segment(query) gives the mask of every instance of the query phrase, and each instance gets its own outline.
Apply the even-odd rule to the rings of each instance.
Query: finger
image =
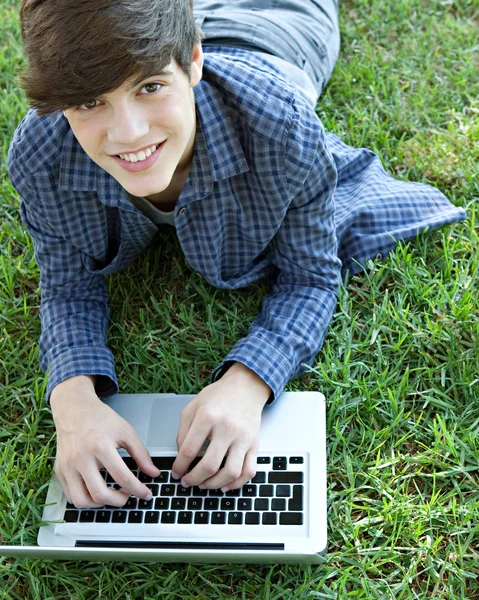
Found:
[[[193,421],[195,414],[195,405],[192,404],[193,400],[180,412],[180,422],[176,439],[177,447],[178,451],[182,445],[187,435]]]
[[[196,418],[193,422],[183,442],[180,447],[176,458],[172,466],[172,471],[180,477],[184,475],[193,459],[197,456],[205,441],[211,433],[211,424],[205,421],[203,422],[200,418]],[[204,456],[201,462],[190,472],[193,472],[204,459]],[[208,477],[213,473],[207,473]],[[208,446],[207,452],[212,445]]]
[[[228,442],[213,438],[204,455],[194,468],[182,478],[182,484],[187,486],[202,485],[202,484],[206,486],[206,481],[216,475],[220,469],[223,460],[228,449]],[[215,488],[213,486],[208,486],[207,487]]]
[[[71,493],[72,503],[78,508],[97,508],[102,506],[105,504],[98,503],[93,500],[85,483],[79,471],[71,474],[67,478],[69,488]]]
[[[60,470],[56,471],[56,464],[55,466],[55,475],[60,483],[61,486],[64,494],[67,500],[70,504],[73,504],[71,499],[71,495],[68,484],[66,479],[60,471]]]
[[[235,481],[243,479],[241,480],[248,481],[245,478],[245,468],[244,470],[245,456],[248,450],[244,446],[236,445],[232,445],[229,449],[226,461],[223,467],[213,476],[207,479],[203,483],[204,486],[210,489],[223,488],[226,486],[231,489],[230,484]]]
[[[153,477],[158,477],[162,471],[155,466],[147,449],[140,440],[135,432],[132,436],[122,439],[121,447],[125,448],[137,464],[141,471]]]
[[[114,449],[112,451],[101,457],[101,461],[113,479],[122,489],[130,494],[139,498],[147,499],[151,499],[151,490],[145,484],[141,483],[128,467],[119,454]],[[145,469],[147,468],[151,471],[150,467],[145,464]],[[120,493],[116,490],[114,490],[115,494]],[[156,473],[160,471],[155,467]],[[110,504],[117,505],[113,503],[107,502]]]
[[[229,490],[241,488],[244,485],[249,481],[255,477],[257,469],[257,450],[255,449],[247,452],[245,458],[243,466],[243,470],[241,476],[237,479],[227,484],[226,485]],[[221,486],[222,489],[224,486]]]

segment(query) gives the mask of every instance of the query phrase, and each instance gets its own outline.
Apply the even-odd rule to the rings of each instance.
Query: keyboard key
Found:
[[[205,511],[200,511],[195,513],[195,518],[194,520],[195,524],[208,524],[209,522],[209,513]]]
[[[304,462],[304,460],[302,456],[294,456],[289,458],[289,463],[292,464],[303,464]]]
[[[212,496],[218,497],[222,497],[225,495],[224,492],[221,491],[221,489],[210,489],[209,491],[209,495]]]
[[[226,520],[226,513],[224,512],[213,512],[211,516],[211,524],[225,524]]]
[[[273,486],[271,485],[260,485],[259,490],[259,496],[262,497],[271,497],[274,495]]]
[[[188,501],[188,510],[200,510],[202,509],[203,499],[201,498],[189,498]]]
[[[262,513],[262,524],[265,525],[276,525],[277,523],[277,514],[273,512],[266,512]]]
[[[294,472],[291,471],[287,472],[270,472],[268,475],[268,483],[282,483],[286,484],[299,483],[303,483],[304,476],[303,472]]]
[[[141,470],[138,475],[138,477],[139,481],[146,484],[146,483],[150,483],[153,481],[153,477],[152,476],[142,472]]]
[[[160,510],[169,509],[170,507],[170,499],[168,498],[162,498],[160,497],[155,500],[155,510]]]
[[[180,510],[181,510],[185,509],[186,505],[186,498],[178,498],[176,497],[171,499],[171,509]]]
[[[130,496],[128,500],[124,506],[121,508],[130,510],[131,509],[137,509],[137,499],[136,497]]]
[[[204,508],[207,510],[217,510],[219,506],[219,499],[217,498],[206,498],[204,502]]]
[[[188,524],[192,523],[193,517],[193,513],[190,511],[180,511],[178,514],[178,523],[187,524]]]
[[[176,515],[177,514],[173,511],[163,511],[161,517],[161,522],[164,523],[175,523]]]
[[[255,485],[244,485],[242,489],[242,495],[246,497],[256,497],[257,493],[257,486]]]
[[[300,512],[284,512],[280,514],[280,525],[303,525],[303,514]]]
[[[251,510],[252,504],[252,499],[250,498],[241,498],[238,500],[237,509],[240,510]]]
[[[161,485],[161,496],[174,496],[175,494],[176,486],[174,485],[168,484],[165,484]]]
[[[283,498],[273,498],[271,502],[271,510],[278,511],[282,511],[286,510],[286,500]]]
[[[254,525],[260,524],[260,513],[256,512],[250,512],[245,514],[245,524],[256,524]]]
[[[291,486],[289,485],[277,485],[276,488],[276,496],[279,497],[290,497],[291,495]]]
[[[125,523],[127,519],[128,513],[127,511],[119,510],[114,510],[112,514],[112,518],[111,522],[114,523]]]
[[[93,522],[94,520],[94,511],[92,510],[81,510],[80,513],[80,522]]]
[[[145,517],[144,522],[150,524],[157,524],[159,521],[159,515],[160,515],[159,511],[148,511],[145,513]]]
[[[125,463],[127,467],[131,470],[133,469],[137,469],[138,467],[135,461],[132,457],[122,457],[122,459]]]
[[[255,511],[259,511],[269,510],[269,500],[265,498],[266,499],[262,499],[258,498],[256,499],[255,500],[255,505],[254,507]]]
[[[153,497],[154,497],[158,496],[159,490],[159,485],[157,484],[150,483],[146,485],[147,488],[151,490]]]
[[[303,511],[303,485],[293,485],[293,497],[288,501],[288,507],[289,511]]]
[[[66,522],[73,523],[78,521],[79,515],[79,511],[75,510],[66,510],[64,514],[64,519]]]
[[[221,510],[235,510],[235,499],[233,498],[223,498],[221,501]]]
[[[176,459],[175,455],[172,457],[152,457],[152,461],[155,466],[162,471],[165,470],[171,471],[172,466]]]
[[[257,457],[257,464],[270,464],[271,462],[271,458],[269,457]]]
[[[153,499],[147,501],[143,499],[138,499],[138,509],[142,509],[143,510],[148,509],[148,510],[152,508],[153,506]]]
[[[225,494],[225,496],[230,497],[237,497],[241,495],[241,489],[236,489],[232,490],[228,490]]]
[[[192,488],[186,488],[181,485],[178,485],[176,493],[180,496],[191,496],[192,490]]]
[[[251,479],[251,483],[255,483],[253,484],[260,483],[265,483],[266,479],[266,473],[262,471],[258,472],[257,472],[253,479]]]
[[[287,461],[286,457],[274,457],[273,460],[273,470],[286,470],[287,466]]]
[[[131,523],[142,523],[143,519],[143,512],[135,510],[134,511],[130,511],[128,515],[128,522]]]
[[[242,524],[243,522],[243,513],[241,512],[230,512],[228,515],[228,524]]]
[[[193,486],[193,496],[197,496],[204,497],[208,495],[208,489],[199,489],[199,487],[197,486]]]
[[[95,522],[100,523],[108,523],[110,522],[111,512],[109,511],[101,510],[97,510],[95,518]]]
[[[168,483],[169,479],[169,474],[167,471],[163,471],[159,476],[152,478],[152,482],[158,483],[159,484],[164,483]]]

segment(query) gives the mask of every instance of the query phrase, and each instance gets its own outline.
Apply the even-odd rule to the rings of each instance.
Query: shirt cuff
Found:
[[[50,395],[56,385],[71,377],[79,375],[96,375],[95,392],[101,398],[106,398],[114,395],[118,393],[118,384],[115,372],[113,355],[109,348],[102,346],[81,346],[70,348],[64,350],[52,359],[49,365],[48,374],[48,379],[46,391],[46,400],[48,407],[50,404]]]
[[[221,378],[232,365],[236,362],[240,362],[249,368],[265,381],[265,383],[273,390],[266,404],[271,404],[280,396],[289,380],[292,378],[295,371],[295,365],[291,365],[291,361],[276,348],[263,340],[258,338],[253,335],[243,338],[237,342],[233,349],[221,363],[212,372],[210,378],[210,384]]]

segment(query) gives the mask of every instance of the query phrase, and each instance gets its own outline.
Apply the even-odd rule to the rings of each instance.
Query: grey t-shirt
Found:
[[[174,219],[174,210],[170,211],[163,211],[159,209],[148,200],[146,198],[133,196],[128,193],[128,197],[132,204],[137,208],[155,224],[157,225],[164,224],[175,226]]]

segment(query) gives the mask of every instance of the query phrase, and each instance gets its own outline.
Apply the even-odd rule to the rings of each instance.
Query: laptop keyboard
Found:
[[[153,462],[162,473],[154,478],[140,471],[131,457],[122,457],[127,466],[152,492],[153,498],[148,501],[131,496],[123,507],[106,506],[92,509],[77,509],[74,505],[67,503],[63,519],[69,523],[118,523],[223,525],[227,524],[264,525],[303,525],[304,487],[305,477],[303,456],[262,456],[257,457],[257,474],[241,488],[224,492],[219,489],[200,489],[196,486],[185,488],[181,485],[181,481],[172,477],[171,470],[176,456],[151,457]],[[116,488],[120,487],[103,468],[101,471],[108,485]],[[189,466],[191,471],[202,458],[197,456]]]

